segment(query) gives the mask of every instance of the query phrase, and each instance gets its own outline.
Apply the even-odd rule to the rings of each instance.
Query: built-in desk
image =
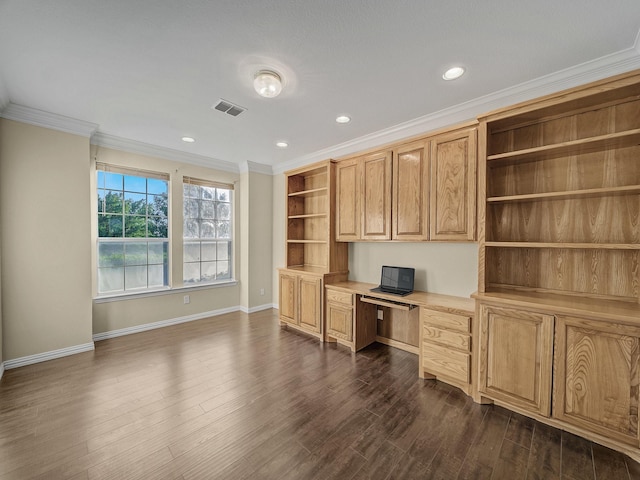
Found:
[[[325,340],[345,345],[355,352],[376,341],[419,355],[419,375],[423,378],[437,378],[462,388],[466,393],[471,394],[471,379],[472,325],[475,309],[475,301],[467,298],[417,291],[405,297],[369,291],[378,285],[360,282],[348,281],[325,286],[326,312]]]

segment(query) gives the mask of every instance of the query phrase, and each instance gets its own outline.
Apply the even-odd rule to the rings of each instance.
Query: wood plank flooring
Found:
[[[640,479],[640,465],[618,453],[498,407],[477,405],[458,390],[440,382],[418,379],[417,356],[377,343],[353,356],[346,348],[329,345],[279,327],[275,310],[248,315],[237,313],[98,342],[95,351],[7,371],[0,383],[0,479],[341,479],[528,479],[623,480]]]

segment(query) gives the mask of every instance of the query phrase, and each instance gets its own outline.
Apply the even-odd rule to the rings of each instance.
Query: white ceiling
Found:
[[[529,2],[509,0],[227,0],[0,0],[0,105],[14,104],[97,124],[100,137],[113,140],[124,139],[237,164],[248,162],[277,167],[338,152],[356,151],[370,139],[383,139],[412,132],[409,126],[450,121],[473,117],[482,106],[508,102],[518,94],[531,95],[537,90],[523,86],[545,85],[571,71],[571,82],[578,83],[586,71],[601,77],[611,71],[635,68],[639,56],[640,0],[538,0]],[[264,67],[274,68],[286,79],[283,93],[275,99],[260,98],[252,88],[253,73]],[[220,97],[249,109],[237,118],[211,109]],[[453,64],[463,65],[468,72],[458,81],[445,82],[440,75]],[[344,113],[354,118],[350,125],[337,125],[334,117]],[[288,140],[290,147],[283,150],[274,146],[277,140]],[[197,139],[192,145],[180,141],[185,134]]]

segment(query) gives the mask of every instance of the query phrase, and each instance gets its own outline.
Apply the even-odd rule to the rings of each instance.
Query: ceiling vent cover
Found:
[[[212,107],[217,110],[228,114],[235,117],[246,111],[246,108],[245,108],[223,99],[220,99],[217,104]]]

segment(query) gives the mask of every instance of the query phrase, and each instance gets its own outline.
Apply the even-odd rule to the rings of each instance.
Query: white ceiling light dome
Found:
[[[260,70],[255,75],[253,83],[254,88],[259,95],[268,98],[273,98],[279,95],[282,90],[282,79],[279,74],[271,70]]]
[[[445,71],[442,77],[445,80],[454,80],[462,76],[465,72],[465,68],[460,66],[454,66]]]

